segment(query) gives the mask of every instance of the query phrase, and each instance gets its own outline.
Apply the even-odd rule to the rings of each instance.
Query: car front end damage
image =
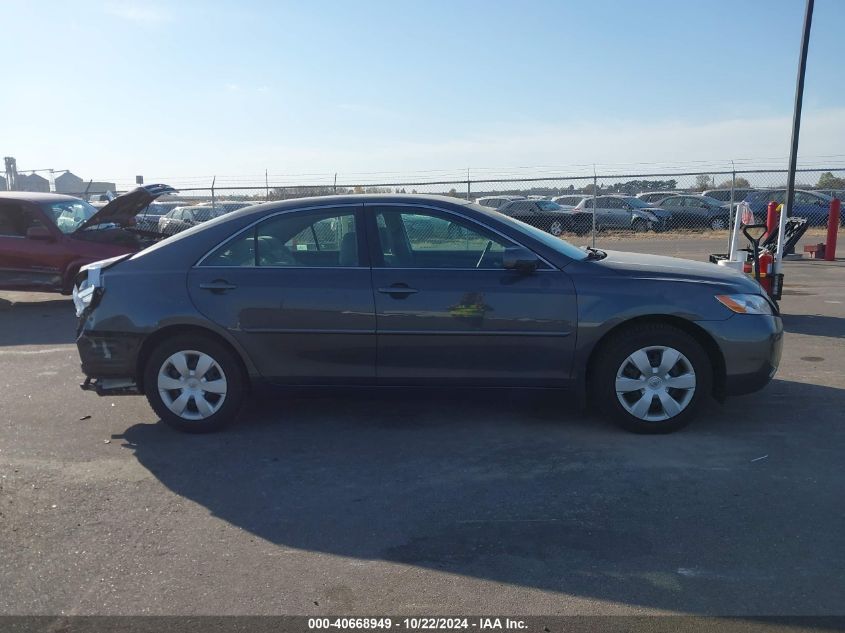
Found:
[[[142,393],[133,377],[136,373],[138,356],[143,338],[140,334],[103,332],[91,327],[93,322],[92,315],[105,291],[102,272],[108,268],[132,256],[128,254],[107,260],[96,262],[83,267],[77,277],[72,293],[74,305],[79,322],[76,342],[81,361],[81,368],[86,377],[80,388],[84,390],[94,391],[99,395],[134,395]]]

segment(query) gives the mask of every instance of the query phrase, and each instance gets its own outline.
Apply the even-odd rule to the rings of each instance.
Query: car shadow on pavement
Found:
[[[0,297],[0,346],[27,345],[45,345],[72,344],[75,340],[76,319],[72,302],[66,298],[53,298],[36,301],[13,301]]]
[[[782,317],[785,331],[791,333],[838,338],[845,338],[845,318],[832,316],[818,315],[807,315],[783,314]]]
[[[161,424],[135,424],[122,436],[141,464],[171,491],[208,509],[213,515],[279,546],[361,559],[388,561],[516,585],[622,603],[684,612],[730,614],[836,614],[845,602],[840,573],[845,566],[845,551],[841,546],[845,426],[812,411],[845,411],[845,390],[776,380],[764,392],[710,407],[692,427],[668,436],[636,436],[618,430],[598,418],[580,413],[569,398],[559,395],[374,393],[290,397],[265,401],[245,413],[239,425],[217,435],[182,436]]]

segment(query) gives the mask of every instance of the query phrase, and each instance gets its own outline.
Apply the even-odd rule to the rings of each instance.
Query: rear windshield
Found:
[[[550,201],[543,200],[537,202],[538,206],[544,211],[559,211],[563,208],[558,204],[554,202]]]
[[[706,203],[712,206],[721,206],[723,201],[709,196],[701,196],[702,200]],[[729,195],[728,198],[729,200]]]

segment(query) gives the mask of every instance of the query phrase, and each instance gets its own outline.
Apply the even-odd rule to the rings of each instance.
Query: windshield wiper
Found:
[[[588,259],[599,260],[603,259],[607,257],[607,253],[599,249],[590,246],[586,246],[583,248],[587,251]]]

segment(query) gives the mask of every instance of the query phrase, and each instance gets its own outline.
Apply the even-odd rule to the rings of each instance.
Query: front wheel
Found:
[[[193,433],[202,433],[216,431],[231,423],[240,408],[246,389],[246,379],[239,361],[229,349],[215,340],[199,335],[188,335],[165,340],[154,349],[147,362],[144,375],[145,393],[152,408],[166,424],[181,431]]]
[[[592,396],[603,412],[617,424],[629,431],[646,434],[665,433],[677,430],[689,423],[712,389],[712,368],[706,352],[692,336],[672,326],[659,324],[649,324],[631,327],[612,338],[600,351],[590,379]]]
[[[549,233],[557,237],[563,233],[563,226],[562,222],[558,220],[554,220],[550,225],[549,229]]]

